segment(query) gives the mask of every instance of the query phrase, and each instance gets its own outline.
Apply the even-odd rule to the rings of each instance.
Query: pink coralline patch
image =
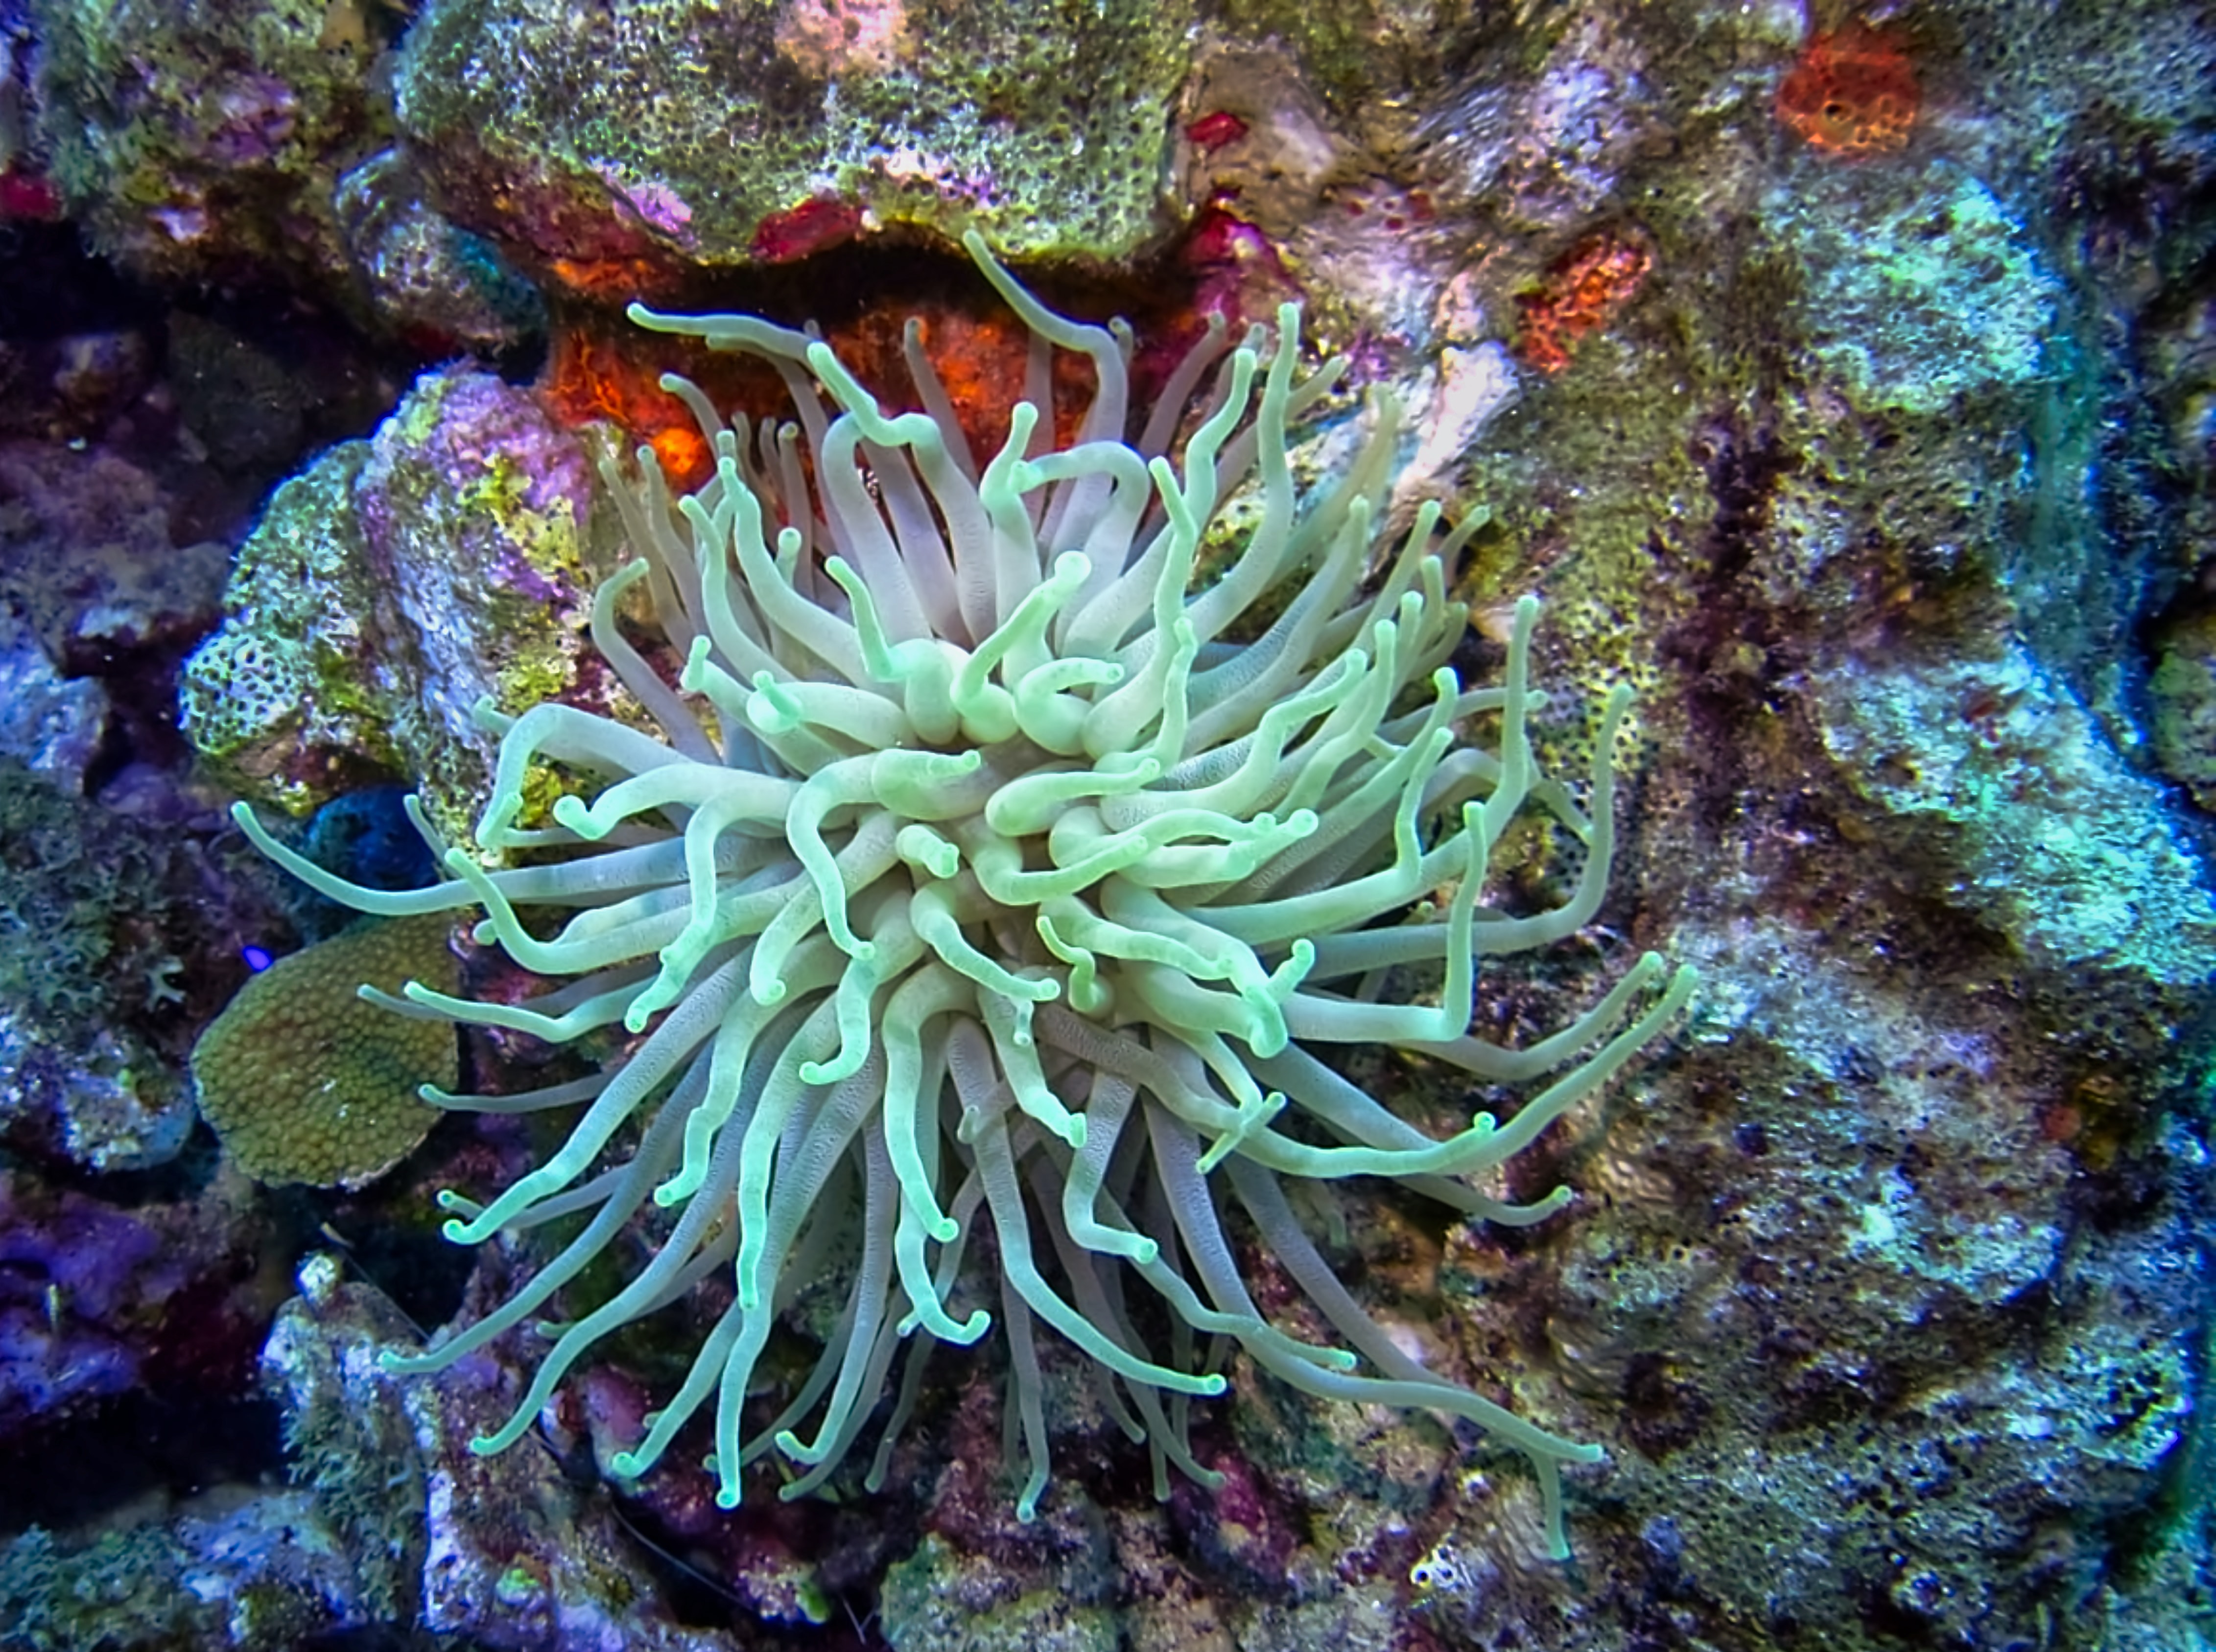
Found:
[[[642,1384],[613,1366],[600,1366],[588,1369],[578,1385],[560,1403],[563,1423],[573,1430],[577,1421],[571,1413],[582,1409],[584,1431],[589,1439],[594,1459],[605,1475],[609,1460],[643,1435],[653,1405],[651,1395]]]
[[[13,221],[52,222],[60,219],[64,209],[58,192],[45,176],[22,169],[19,162],[0,169],[0,223]]]
[[[779,49],[787,58],[812,75],[833,79],[842,74],[883,74],[896,65],[904,46],[908,20],[903,0],[788,0],[776,22],[774,37]]]
[[[1427,192],[1420,188],[1404,190],[1375,179],[1368,184],[1336,195],[1339,205],[1349,218],[1368,219],[1389,233],[1397,234],[1413,227],[1428,224],[1436,218],[1436,210]]]
[[[1183,250],[1182,261],[1194,274],[1192,308],[1196,314],[1222,313],[1235,338],[1251,322],[1274,323],[1277,304],[1300,297],[1300,287],[1285,267],[1274,244],[1265,234],[1219,202],[1203,211]]]
[[[634,1482],[611,1477],[607,1466],[615,1453],[642,1436],[655,1407],[649,1389],[625,1373],[602,1366],[590,1370],[551,1406],[550,1441],[566,1461],[587,1443],[602,1475],[609,1477],[630,1515],[643,1518],[665,1539],[684,1544],[686,1565],[703,1579],[742,1600],[766,1620],[795,1624],[821,1621],[815,1567],[828,1549],[822,1506],[784,1503],[773,1499],[751,1500],[736,1511],[725,1511],[715,1502],[711,1481],[668,1459]]]
[[[850,238],[859,229],[862,219],[859,207],[833,197],[816,197],[762,220],[756,229],[749,249],[754,257],[765,262],[779,263],[797,260]]]
[[[454,220],[498,223],[503,240],[526,266],[571,293],[618,308],[634,298],[654,295],[663,288],[677,262],[655,239],[643,214],[613,208],[608,179],[579,165],[522,172],[459,149],[440,159],[437,184]]]
[[[1220,1451],[1203,1456],[1207,1466],[1223,1477],[1213,1493],[1185,1482],[1173,1485],[1172,1516],[1197,1550],[1216,1566],[1244,1575],[1251,1585],[1267,1589],[1283,1586],[1299,1539],[1296,1524],[1277,1508],[1251,1463],[1232,1451]]]
[[[1142,396],[1153,395],[1204,329],[1211,315],[1220,315],[1235,341],[1252,322],[1274,324],[1278,304],[1302,297],[1300,288],[1285,267],[1273,243],[1260,229],[1235,215],[1223,195],[1203,210],[1177,259],[1190,282],[1190,300],[1142,330],[1142,343],[1134,365],[1134,382]]]
[[[1262,230],[1237,215],[1230,206],[1236,192],[1225,190],[1203,208],[1175,258],[1177,275],[1162,285],[1160,306],[1135,317],[1140,341],[1132,365],[1132,385],[1142,402],[1154,396],[1209,325],[1210,316],[1220,316],[1231,339],[1237,340],[1251,322],[1275,325],[1277,304],[1302,298],[1301,289],[1285,267],[1272,241]]]
[[[152,208],[147,214],[173,242],[182,245],[200,240],[208,233],[209,221],[206,210],[196,205]]]
[[[249,165],[270,158],[293,133],[297,122],[297,101],[291,88],[270,77],[247,76],[219,93],[216,101],[223,120],[210,138],[209,153],[228,166]]]
[[[1240,117],[1227,111],[1216,111],[1195,120],[1185,127],[1185,136],[1203,152],[1211,153],[1244,138],[1249,130],[1248,124]]]
[[[691,206],[675,190],[659,180],[633,181],[625,179],[612,167],[600,165],[594,169],[645,223],[673,236],[686,238],[686,229],[692,217]]]
[[[580,446],[549,419],[539,398],[488,373],[458,376],[443,405],[440,439],[433,452],[456,493],[465,493],[495,468],[514,482],[516,502],[531,513],[576,512],[593,493],[589,464]]]

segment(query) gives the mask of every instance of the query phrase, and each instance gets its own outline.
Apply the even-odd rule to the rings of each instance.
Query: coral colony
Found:
[[[1049,1475],[1037,1326],[1043,1321],[1099,1365],[1111,1414],[1154,1461],[1212,1483],[1187,1445],[1188,1397],[1222,1392],[1202,1338],[1233,1340],[1264,1370],[1313,1395],[1453,1413],[1492,1431],[1536,1465],[1555,1552],[1563,1541],[1559,1466],[1599,1456],[1424,1369],[1356,1304],[1296,1220],[1286,1182],[1384,1175],[1487,1220],[1530,1224],[1568,1199],[1507,1205],[1474,1185],[1617,1071],[1683,1007],[1693,980],[1649,954],[1575,1023],[1520,1051],[1470,1035],[1477,960],[1559,941],[1592,918],[1608,878],[1618,689],[1602,718],[1587,810],[1537,770],[1527,729],[1533,600],[1517,607],[1502,685],[1466,688],[1448,666],[1468,617],[1446,595],[1468,528],[1443,535],[1436,504],[1389,537],[1381,520],[1400,426],[1390,396],[1374,396],[1359,452],[1302,504],[1287,467],[1287,428],[1338,377],[1297,374],[1297,310],[1228,351],[1220,326],[1191,350],[1128,443],[1128,336],[1047,311],[970,236],[970,253],[1032,332],[1031,385],[997,453],[973,454],[912,325],[905,353],[925,410],[889,415],[822,341],[753,318],[631,313],[639,325],[766,358],[789,386],[799,422],[726,422],[690,382],[668,377],[713,448],[714,475],[677,498],[649,448],[632,476],[605,466],[637,557],[599,593],[592,635],[658,734],[551,703],[499,722],[501,756],[477,842],[487,854],[566,848],[566,859],[496,871],[447,848],[448,882],[400,894],[347,884],[276,844],[241,805],[239,823],[268,854],[331,897],[389,916],[483,906],[477,933],[530,971],[571,980],[520,1005],[473,1002],[410,982],[390,1008],[567,1041],[620,1023],[635,1045],[592,1077],[517,1096],[426,1095],[444,1107],[508,1114],[583,1105],[565,1145],[487,1204],[444,1194],[457,1243],[588,1215],[584,1228],[501,1308],[393,1369],[435,1373],[535,1316],[650,1203],[674,1213],[652,1260],[609,1300],[562,1325],[509,1422],[476,1449],[512,1445],[594,1342],[727,1269],[736,1296],[618,1472],[643,1473],[712,1397],[718,1500],[736,1505],[745,1465],[773,1450],[796,1467],[786,1496],[820,1486],[865,1429],[905,1343],[905,1373],[870,1477],[878,1482],[933,1342],[976,1342],[993,1323],[962,1263],[988,1224],[1029,1519]],[[1434,1140],[1395,1115],[1316,1053],[1345,1045],[1388,1046],[1493,1084],[1554,1078],[1513,1115]],[[742,1438],[751,1375],[781,1307],[846,1255],[853,1283],[813,1373],[767,1428]],[[1519,815],[1534,813],[1583,842],[1585,863],[1559,908],[1511,917],[1481,905],[1491,855]],[[1230,1208],[1307,1293],[1339,1345],[1307,1342],[1268,1323],[1234,1266]],[[1038,439],[1053,350],[1089,358],[1098,386],[1068,448]],[[1259,505],[1221,576],[1195,586],[1194,562],[1228,496],[1252,478]],[[641,586],[683,667],[673,688],[624,636],[618,607]],[[548,761],[585,783],[541,827],[519,825],[527,778]],[[1179,419],[1213,372],[1203,416],[1172,462]],[[548,939],[520,919],[526,906],[570,912]]]

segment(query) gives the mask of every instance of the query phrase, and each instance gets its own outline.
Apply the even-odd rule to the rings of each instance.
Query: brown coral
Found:
[[[440,914],[366,924],[286,957],[249,980],[196,1043],[191,1062],[200,1110],[246,1173],[264,1183],[360,1188],[383,1174],[421,1142],[440,1114],[415,1094],[422,1083],[450,1090],[457,1081],[456,1040],[450,1023],[399,1016],[361,999],[356,989],[366,983],[394,993],[410,978],[450,992],[457,986],[458,966],[447,943],[452,921]]]

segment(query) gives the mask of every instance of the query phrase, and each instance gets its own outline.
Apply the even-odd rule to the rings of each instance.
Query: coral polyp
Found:
[[[1479,960],[1565,938],[1595,916],[1611,861],[1615,742],[1628,692],[1608,701],[1585,807],[1535,758],[1529,673],[1536,602],[1518,605],[1499,685],[1465,687],[1450,665],[1468,617],[1448,591],[1469,526],[1446,533],[1436,503],[1388,531],[1399,409],[1374,395],[1353,459],[1302,501],[1287,461],[1290,427],[1335,385],[1337,368],[1301,375],[1296,310],[1234,347],[1213,329],[1131,434],[1125,332],[1070,322],[1040,305],[971,237],[972,255],[1032,333],[1031,384],[997,452],[973,454],[912,326],[907,354],[921,410],[889,413],[820,341],[754,318],[631,313],[640,325],[766,359],[791,390],[796,421],[726,421],[695,385],[672,377],[713,452],[714,474],[680,497],[649,450],[604,470],[637,556],[598,593],[594,638],[657,732],[550,703],[501,721],[501,758],[477,848],[563,857],[502,870],[446,847],[447,882],[397,895],[342,884],[239,820],[268,852],[329,894],[384,914],[483,906],[477,937],[559,984],[521,1005],[477,1003],[410,983],[391,1009],[567,1040],[620,1024],[635,1041],[593,1077],[514,1096],[427,1095],[440,1106],[504,1112],[582,1107],[563,1147],[487,1203],[445,1194],[458,1243],[582,1215],[586,1225],[501,1307],[395,1368],[434,1373],[539,1315],[630,1224],[653,1219],[660,1247],[617,1294],[559,1327],[512,1420],[478,1449],[511,1445],[595,1342],[723,1271],[736,1288],[682,1382],[615,1467],[643,1473],[712,1397],[718,1498],[736,1505],[746,1464],[774,1451],[793,1465],[785,1496],[820,1487],[860,1436],[908,1355],[870,1480],[877,1481],[933,1342],[971,1343],[1001,1320],[1029,1519],[1049,1476],[1038,1323],[1098,1363],[1111,1415],[1155,1463],[1210,1482],[1187,1443],[1189,1398],[1222,1391],[1222,1342],[1313,1396],[1446,1411],[1487,1428],[1536,1465],[1553,1546],[1563,1552],[1559,1468],[1598,1456],[1424,1368],[1356,1304],[1295,1217],[1289,1182],[1394,1176],[1464,1213],[1524,1225],[1564,1203],[1508,1204],[1476,1184],[1615,1073],[1684,1005],[1692,978],[1649,954],[1568,1027],[1521,1050],[1471,1035]],[[1382,1106],[1319,1053],[1386,1045],[1491,1084],[1541,1084],[1513,1115],[1433,1139]],[[811,1376],[751,1434],[742,1416],[779,1311],[845,1256],[845,1299]],[[1503,835],[1533,814],[1584,846],[1558,907],[1511,917],[1483,902]],[[1238,1210],[1339,1340],[1308,1342],[1270,1321],[1241,1280],[1226,1213]],[[1088,359],[1097,387],[1067,447],[1047,441],[1041,411],[1057,348]],[[668,683],[625,634],[619,608],[641,588],[682,671]],[[1211,581],[1194,564],[1234,490],[1252,487],[1251,526]],[[577,780],[544,826],[523,824],[526,782],[551,763]],[[569,910],[557,928],[524,921],[532,907]]]

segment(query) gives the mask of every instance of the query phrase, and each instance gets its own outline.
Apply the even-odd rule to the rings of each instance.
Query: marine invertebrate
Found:
[[[414,1093],[423,1084],[451,1087],[457,1077],[457,1053],[451,1027],[383,1014],[355,991],[365,981],[391,993],[413,978],[452,992],[459,973],[447,945],[450,926],[435,915],[360,924],[287,956],[249,979],[194,1046],[191,1062],[198,1106],[245,1173],[265,1183],[359,1188],[383,1175],[421,1143],[439,1115]]]
[[[479,930],[528,969],[575,979],[519,1007],[472,1003],[414,985],[391,1007],[567,1039],[619,1022],[643,1041],[589,1079],[509,1097],[429,1096],[442,1105],[511,1111],[585,1104],[565,1147],[487,1204],[446,1194],[460,1243],[589,1212],[590,1222],[508,1303],[401,1369],[434,1371],[531,1317],[649,1201],[677,1214],[652,1262],[613,1298],[561,1330],[511,1422],[481,1446],[511,1444],[595,1339],[729,1268],[736,1294],[680,1386],[617,1467],[643,1472],[713,1394],[719,1498],[736,1503],[744,1464],[774,1448],[800,1469],[786,1495],[819,1486],[863,1430],[902,1343],[974,1342],[993,1316],[970,1300],[961,1263],[989,1230],[1030,1514],[1048,1476],[1036,1325],[1050,1325],[1100,1366],[1111,1412],[1155,1461],[1209,1480],[1185,1444],[1185,1402],[1226,1385],[1195,1358],[1198,1336],[1230,1337],[1264,1368],[1313,1395],[1437,1409],[1472,1419],[1530,1457],[1560,1549],[1559,1465],[1597,1455],[1423,1369],[1359,1309],[1295,1219],[1283,1179],[1392,1175],[1465,1212],[1525,1224],[1563,1203],[1505,1204],[1462,1178],[1498,1167],[1654,1036],[1690,989],[1650,954],[1569,1028],[1520,1051],[1469,1035],[1478,956],[1547,944],[1589,921],[1604,893],[1612,844],[1610,746],[1628,694],[1610,700],[1588,811],[1538,771],[1528,731],[1533,601],[1518,607],[1503,685],[1465,689],[1447,665],[1467,617],[1446,593],[1467,528],[1442,537],[1436,503],[1388,538],[1380,520],[1400,428],[1393,400],[1377,396],[1355,460],[1302,507],[1286,461],[1289,423],[1330,390],[1337,369],[1299,377],[1296,310],[1229,351],[1218,327],[1188,357],[1134,443],[1125,443],[1127,336],[1045,310],[971,236],[972,255],[1033,333],[1032,384],[996,454],[972,455],[912,328],[908,359],[925,411],[889,414],[820,341],[750,317],[631,315],[641,325],[767,357],[791,389],[798,423],[727,423],[692,384],[672,377],[717,455],[713,477],[674,499],[651,450],[606,472],[638,556],[599,593],[594,637],[661,729],[657,736],[554,703],[504,719],[495,791],[476,832],[483,850],[574,848],[569,860],[500,871],[447,849],[449,882],[401,895],[350,887],[283,851],[241,810],[240,824],[303,878],[366,910],[401,915],[483,904]],[[1419,1133],[1317,1057],[1311,1046],[1391,1043],[1494,1083],[1555,1077],[1505,1125],[1484,1115],[1444,1141]],[[767,1427],[742,1437],[748,1384],[776,1312],[859,1228],[859,1262],[815,1373]],[[1491,852],[1527,808],[1585,841],[1586,861],[1558,909],[1515,917],[1480,906]],[[1240,1279],[1220,1210],[1239,1207],[1348,1346],[1312,1346],[1268,1322]],[[1055,347],[1087,357],[1098,386],[1066,449],[1034,441]],[[1228,493],[1252,475],[1259,494],[1253,528],[1211,585],[1189,591],[1196,556]],[[618,606],[641,586],[685,666],[673,689],[623,634]],[[527,774],[551,758],[588,780],[542,829],[519,824]],[[1149,1348],[1126,1290],[1136,1279],[1160,1296],[1168,1347]],[[1215,390],[1173,464],[1174,427],[1211,367]],[[521,908],[576,909],[551,937],[524,924]],[[1460,743],[1457,728],[1497,724],[1494,750]],[[916,1395],[913,1354],[886,1439]],[[1423,998],[1386,998],[1407,967]]]
[[[1775,106],[1779,120],[1816,148],[1836,154],[1862,156],[1898,150],[1906,146],[1920,107],[1920,91],[1912,60],[1898,33],[1856,23],[1813,37],[1779,86]]]
[[[1554,263],[1540,286],[1517,296],[1524,322],[1516,347],[1525,363],[1548,374],[1560,372],[1569,365],[1571,344],[1606,326],[1638,291],[1653,266],[1653,255],[1641,240],[1622,231],[1602,231],[1580,241]]]
[[[225,622],[187,660],[179,689],[183,728],[209,769],[243,795],[303,814],[385,773],[415,776],[435,823],[449,833],[467,831],[493,760],[493,739],[471,719],[471,706],[488,691],[510,701],[581,690],[576,670],[592,591],[609,565],[583,529],[593,494],[590,456],[535,397],[491,374],[456,370],[422,375],[371,439],[339,443],[277,490],[239,554],[225,593]]]
[[[1188,0],[1109,0],[1074,9],[1018,9],[985,0],[726,7],[709,34],[665,0],[606,0],[582,27],[563,4],[426,7],[394,66],[395,98],[428,191],[453,223],[495,238],[521,265],[579,294],[629,294],[690,271],[784,261],[848,239],[865,224],[951,235],[974,222],[1014,251],[1121,261],[1158,237],[1179,92],[1195,60],[1200,10]],[[789,95],[801,83],[838,88],[831,100]]]

